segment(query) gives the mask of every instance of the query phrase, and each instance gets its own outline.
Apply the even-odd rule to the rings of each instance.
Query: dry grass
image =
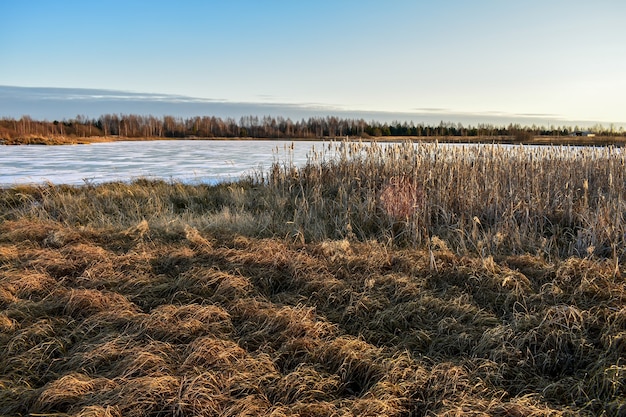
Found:
[[[304,168],[294,169],[290,164],[276,165],[267,178],[273,192],[271,213],[284,213],[283,222],[291,224],[292,233],[301,233],[306,240],[340,239],[345,238],[391,240],[395,243],[424,246],[433,236],[442,239],[454,252],[486,255],[531,253],[552,258],[599,256],[617,261],[624,257],[626,222],[622,215],[626,208],[624,191],[626,155],[621,148],[575,148],[553,147],[454,146],[434,144],[364,144],[342,143],[319,150]]]
[[[531,177],[521,170],[522,150],[515,150],[508,158],[496,148],[488,171],[486,155],[457,150],[475,161],[470,167],[454,154],[440,156],[437,145],[428,145],[418,157],[398,147],[373,152],[369,159],[320,164],[294,171],[279,168],[267,179],[208,187],[145,181],[89,187],[19,187],[0,191],[0,415],[116,416],[257,416],[525,416],[624,415],[626,411],[626,284],[622,276],[621,217],[607,208],[621,208],[619,164],[598,154],[575,161],[569,172],[565,158],[555,160],[559,169],[546,185],[548,167],[529,157],[529,166],[546,170]],[[568,233],[549,235],[541,219],[559,214],[550,221]],[[406,156],[416,169],[409,171],[384,164]],[[404,200],[398,213],[386,207],[392,197]],[[479,179],[491,171],[499,186]],[[602,183],[602,172],[612,175],[613,186]],[[451,192],[450,183],[476,194]],[[581,168],[588,186],[572,174]],[[505,161],[519,171],[505,174]],[[604,217],[590,221],[597,209]],[[572,176],[569,185],[556,183]]]
[[[3,297],[0,413],[7,415],[32,414],[89,415],[444,415],[617,415],[624,412],[625,292],[623,280],[612,275],[610,262],[571,259],[554,265],[537,258],[510,256],[497,260],[466,257],[443,250],[392,249],[376,243],[323,242],[304,245],[264,239],[218,236],[200,232],[191,240],[183,233],[171,235],[152,227],[143,238],[116,252],[104,246],[119,240],[89,231],[76,231],[84,257],[79,264],[71,255],[74,243],[49,249],[40,260],[46,237],[18,242],[8,228],[4,226],[1,245],[21,245],[21,250],[3,261]],[[57,232],[76,230],[59,224]]]
[[[626,221],[622,213],[626,211],[626,200],[624,194],[626,155],[621,148],[592,148],[473,146],[445,146],[434,143],[412,144],[368,144],[338,143],[313,153],[307,165],[298,169],[288,163],[274,165],[269,173],[257,173],[242,182],[209,186],[139,180],[132,184],[116,183],[99,186],[70,187],[60,186],[18,187],[2,191],[0,202],[6,220],[25,219],[45,220],[86,227],[107,228],[115,231],[124,245],[129,234],[140,240],[150,226],[165,233],[186,234],[189,240],[196,239],[199,230],[262,237],[284,237],[295,242],[318,242],[326,240],[376,241],[403,246],[428,246],[435,237],[456,254],[498,255],[531,253],[552,260],[574,256],[613,259],[615,270],[625,254]],[[56,234],[44,226],[34,233],[46,233],[50,247],[73,239],[72,235]],[[212,244],[196,240],[196,245]]]

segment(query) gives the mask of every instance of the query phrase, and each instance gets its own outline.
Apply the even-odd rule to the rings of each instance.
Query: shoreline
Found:
[[[308,138],[304,137],[280,138],[238,137],[186,137],[182,138],[164,137],[135,137],[113,136],[94,136],[86,137],[64,136],[40,137],[29,137],[6,139],[0,139],[0,145],[9,146],[34,145],[52,146],[65,145],[86,145],[94,143],[102,143],[136,141],[166,141],[185,140],[212,141],[252,141],[257,140],[296,141],[340,141],[344,140],[366,142],[430,142],[472,144],[505,144],[563,146],[626,146],[626,138],[621,136],[587,137],[562,136],[558,137],[550,136],[536,136],[531,139],[517,140],[513,137],[507,136],[393,136],[361,137],[326,137]]]

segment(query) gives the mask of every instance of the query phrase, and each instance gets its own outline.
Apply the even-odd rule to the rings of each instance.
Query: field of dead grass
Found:
[[[497,214],[469,224],[463,241],[421,233],[421,217],[405,213],[445,199],[419,177],[385,168],[369,179],[346,163],[321,165],[315,172],[275,166],[275,173],[254,181],[208,186],[146,181],[77,187],[51,186],[16,187],[0,190],[0,414],[53,416],[257,416],[431,416],[490,415],[497,416],[624,415],[626,411],[626,286],[620,252],[559,256],[559,251],[522,252],[522,247],[505,243],[478,250],[479,242],[497,231]],[[467,197],[455,209],[477,217],[478,203]],[[335,232],[337,207],[345,207],[350,226]],[[579,205],[588,214],[599,205],[591,191]],[[355,174],[347,196],[339,185],[342,175]],[[445,230],[434,216],[427,230]],[[525,196],[511,181],[501,188]],[[332,177],[325,169],[334,169],[338,182],[317,180]],[[377,193],[378,202],[368,209],[365,201]],[[326,223],[316,218],[326,203]],[[385,207],[398,195],[399,209]],[[343,237],[323,235],[321,230],[347,234]],[[589,178],[600,176],[587,163]],[[356,199],[356,183],[364,190]],[[358,206],[372,213],[354,213]]]

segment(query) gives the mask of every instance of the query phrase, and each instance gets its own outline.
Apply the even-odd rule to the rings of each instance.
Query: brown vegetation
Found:
[[[619,155],[581,152],[574,158],[559,154],[527,154],[520,149],[507,154],[498,149],[447,151],[434,145],[417,148],[340,148],[351,158],[330,162],[320,155],[306,167],[275,166],[273,172],[247,181],[210,186],[144,181],[73,187],[48,185],[0,189],[0,415],[144,416],[327,415],[417,416],[488,415],[498,416],[623,415],[626,411],[626,284],[623,278],[623,166]],[[397,196],[401,210],[385,208]]]
[[[354,235],[359,240],[373,239],[411,245],[425,246],[433,236],[441,239],[455,252],[463,254],[470,252],[483,256],[490,255],[532,253],[552,259],[556,258],[598,256],[612,259],[616,264],[626,256],[626,201],[624,191],[626,183],[626,155],[618,148],[515,147],[489,146],[440,146],[436,144],[344,144],[317,151],[307,166],[296,170],[291,165],[276,166],[267,178],[271,196],[264,198],[273,220],[292,225],[292,233],[300,235],[306,240],[341,239]]]

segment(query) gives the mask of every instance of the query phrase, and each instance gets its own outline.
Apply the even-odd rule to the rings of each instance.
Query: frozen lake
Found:
[[[0,186],[10,186],[20,184],[39,184],[49,182],[55,184],[72,184],[99,183],[113,181],[126,181],[139,178],[154,178],[186,182],[213,183],[220,181],[237,180],[254,170],[267,171],[275,161],[281,162],[290,161],[297,165],[304,164],[313,147],[320,150],[325,142],[317,141],[297,141],[259,140],[233,141],[223,140],[164,140],[160,141],[95,143],[88,145],[33,146],[0,146]]]
[[[291,163],[300,166],[305,164],[309,155],[314,154],[325,159],[335,157],[342,142],[258,140],[158,140],[152,141],[95,143],[88,145],[43,146],[39,145],[19,146],[0,146],[0,188],[21,184],[41,184],[45,183],[79,185],[87,183],[98,183],[114,181],[128,181],[140,178],[164,179],[189,183],[215,183],[221,181],[235,181],[253,172],[267,172],[274,162]],[[463,148],[467,150],[466,158],[488,157],[493,146],[511,149],[514,154],[521,152],[537,157],[575,157],[585,155],[592,157],[624,156],[620,148],[560,147],[548,147],[508,145],[450,144],[415,144],[416,147],[426,147],[426,155],[434,155],[437,147]],[[381,146],[391,145],[382,142]]]

